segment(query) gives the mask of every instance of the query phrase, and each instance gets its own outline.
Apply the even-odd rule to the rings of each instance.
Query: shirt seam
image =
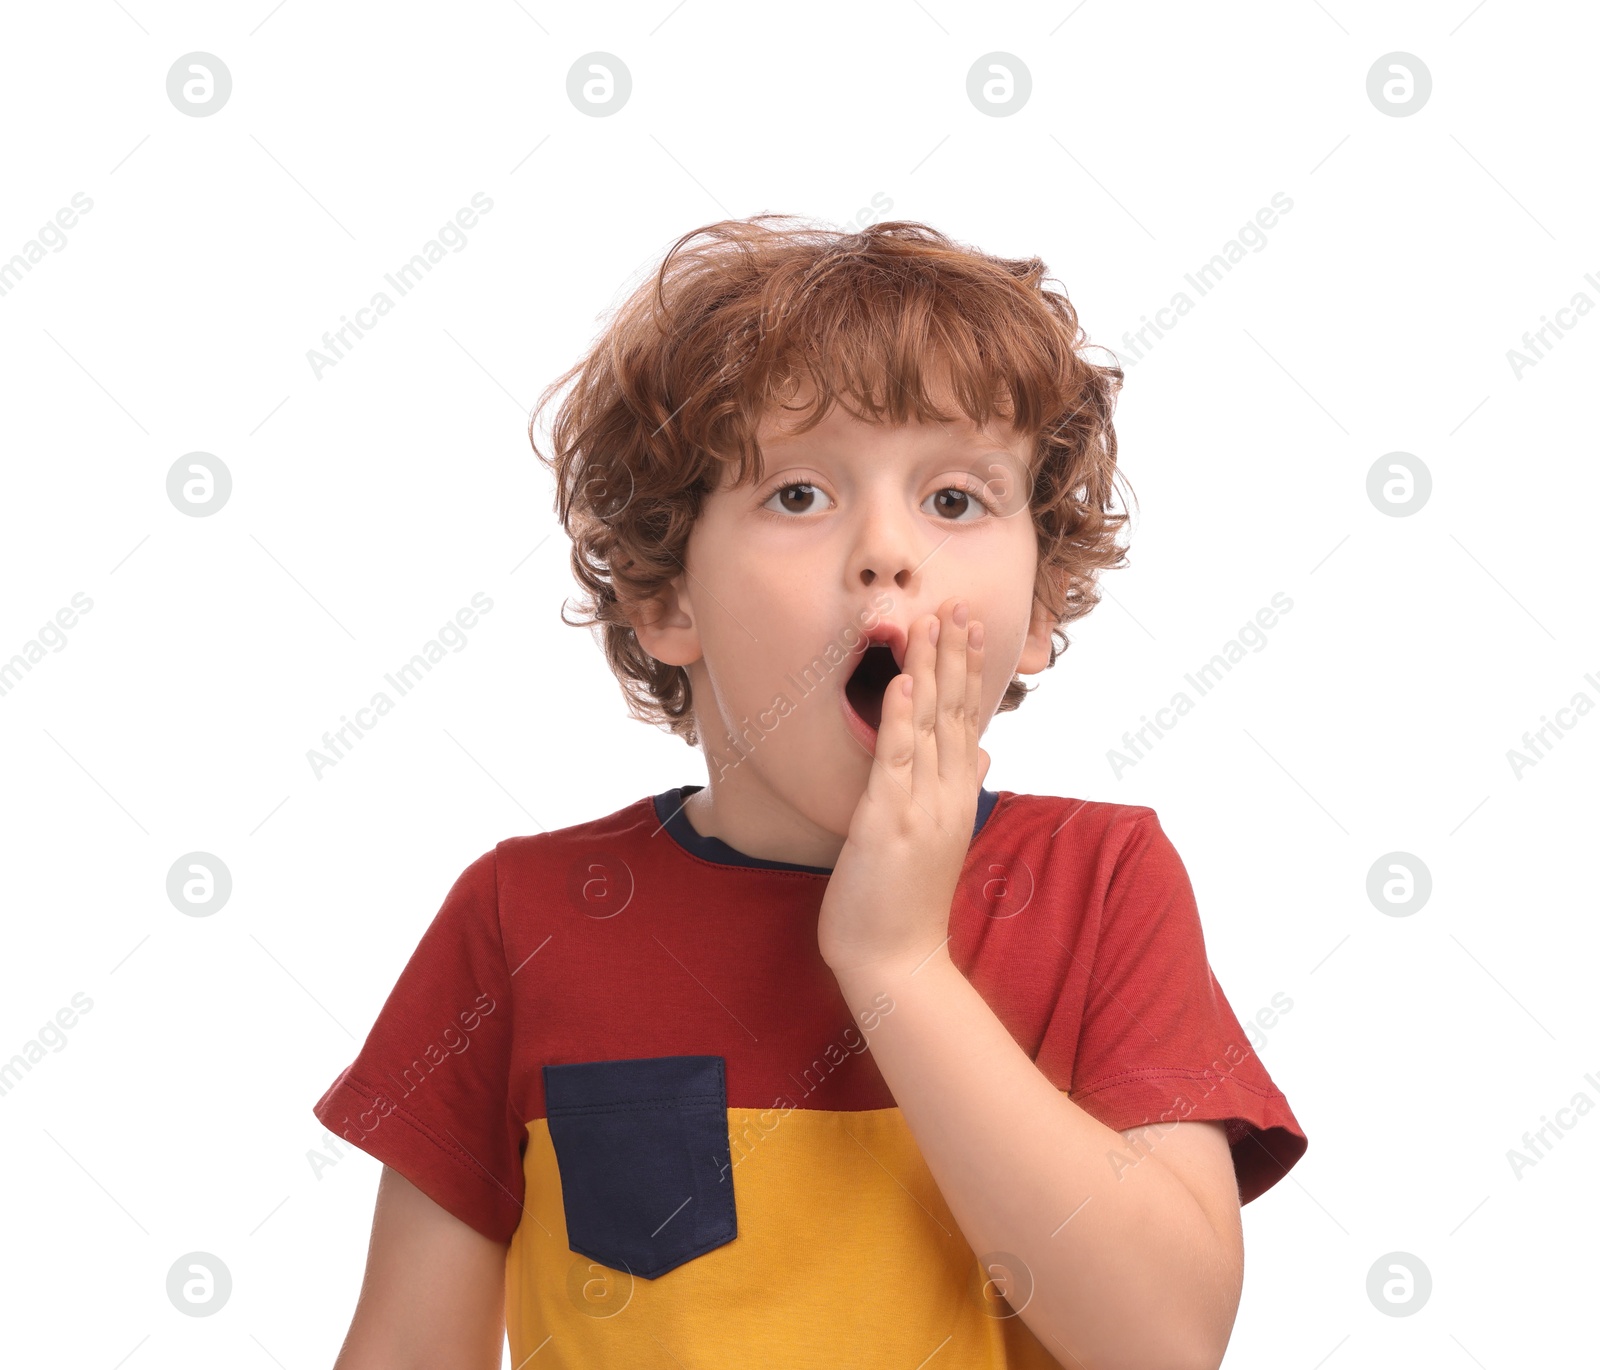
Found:
[[[392,1116],[407,1124],[419,1135],[430,1142],[441,1153],[476,1180],[491,1194],[500,1197],[502,1192],[498,1183],[481,1173],[477,1162],[465,1148],[452,1140],[448,1142],[440,1138],[426,1122],[412,1114],[389,1094],[375,1088],[362,1077],[347,1074],[347,1083],[358,1086],[371,1099],[385,1099],[391,1104],[391,1112],[384,1117]]]
[[[753,875],[786,877],[793,879],[830,879],[833,871],[799,871],[714,861],[686,848],[675,838],[666,824],[660,821],[655,812],[654,795],[636,801],[645,808],[647,816],[656,822],[659,831],[657,835],[665,835],[672,849],[685,858],[720,871],[738,871]],[[997,799],[982,827],[973,836],[969,848],[991,828],[1001,808],[1020,796],[1013,792],[1008,798],[1003,795]]]
[[[1286,1100],[1286,1096],[1277,1087],[1267,1090],[1243,1080],[1211,1071],[1177,1067],[1153,1067],[1126,1071],[1092,1081],[1070,1091],[1075,1096],[1092,1093],[1117,1085],[1167,1079],[1182,1080],[1214,1079],[1235,1086],[1264,1100]]]

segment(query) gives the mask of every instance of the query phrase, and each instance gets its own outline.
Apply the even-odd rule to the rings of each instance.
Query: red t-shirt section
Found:
[[[536,1203],[524,1176],[552,1173],[556,1157],[529,1153],[529,1139],[547,1146],[544,1066],[696,1056],[722,1057],[729,1118],[746,1119],[743,1110],[818,1109],[811,1127],[895,1104],[816,944],[816,920],[828,872],[742,858],[717,844],[677,841],[652,796],[608,816],[555,832],[503,841],[462,872],[398,978],[360,1051],[313,1108],[322,1124],[397,1171],[484,1236],[508,1242]],[[951,956],[1048,1080],[1114,1130],[1178,1120],[1224,1120],[1243,1201],[1253,1200],[1275,1184],[1305,1153],[1307,1137],[1251,1046],[1210,968],[1189,874],[1150,808],[1000,792],[972,840],[951,911]],[[740,1237],[758,1243],[761,1193],[804,1179],[797,1170],[765,1180],[760,1164],[740,1163]],[[783,1135],[794,1156],[857,1155],[860,1148],[831,1153],[798,1122]],[[616,1077],[588,1074],[598,1088]]]

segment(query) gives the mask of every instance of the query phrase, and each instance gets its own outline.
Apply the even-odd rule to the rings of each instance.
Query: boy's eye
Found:
[[[925,503],[933,506],[929,511],[945,522],[974,522],[990,511],[980,492],[965,486],[947,486],[930,495]],[[802,514],[815,512],[817,497],[828,498],[816,485],[805,482],[790,482],[778,487],[763,504],[763,508],[779,512]]]
[[[816,486],[803,482],[791,482],[777,488],[764,504],[763,508],[776,508],[784,512],[801,513],[813,512],[813,498],[823,493]]]
[[[943,487],[928,498],[934,503],[934,513],[944,521],[957,522],[973,522],[990,511],[979,492],[964,486]],[[969,514],[973,517],[962,517]]]

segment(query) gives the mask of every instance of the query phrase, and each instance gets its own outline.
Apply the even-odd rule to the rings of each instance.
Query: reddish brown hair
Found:
[[[649,622],[659,592],[683,570],[682,555],[705,496],[720,485],[725,463],[737,463],[737,484],[762,478],[756,429],[806,379],[815,393],[799,432],[821,423],[836,401],[867,422],[952,422],[929,398],[940,380],[975,425],[999,420],[1035,437],[1030,504],[1040,552],[1035,595],[1055,620],[1049,666],[1069,644],[1062,626],[1089,612],[1099,600],[1098,572],[1127,564],[1116,536],[1129,516],[1111,512],[1117,449],[1111,414],[1124,372],[1083,358],[1084,335],[1067,295],[1047,290],[1043,261],[988,256],[915,221],[887,221],[850,234],[812,227],[789,216],[767,214],[710,224],[680,237],[653,275],[622,304],[586,356],[544,391],[528,427],[534,452],[556,478],[555,508],[571,541],[571,567],[586,595],[573,626],[601,626],[606,657],[634,715],[696,743],[689,674],[644,652],[631,626],[632,615]],[[541,453],[533,432],[543,409],[575,379],[551,426],[553,458]],[[1029,690],[1013,676],[996,711],[1016,709]]]

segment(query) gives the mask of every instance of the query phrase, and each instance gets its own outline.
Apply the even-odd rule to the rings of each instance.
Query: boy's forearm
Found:
[[[1094,1370],[1198,1370],[1220,1364],[1237,1305],[1219,1236],[1197,1200],[1170,1169],[1156,1163],[1114,1170],[1105,1159],[1124,1139],[1071,1101],[1041,1073],[943,949],[916,968],[840,974],[838,984],[860,1022],[878,991],[888,991],[894,1006],[867,1035],[876,1062],[967,1242],[979,1257],[1002,1251],[1020,1259],[1033,1279],[1033,1293],[1019,1315],[1062,1365]]]

